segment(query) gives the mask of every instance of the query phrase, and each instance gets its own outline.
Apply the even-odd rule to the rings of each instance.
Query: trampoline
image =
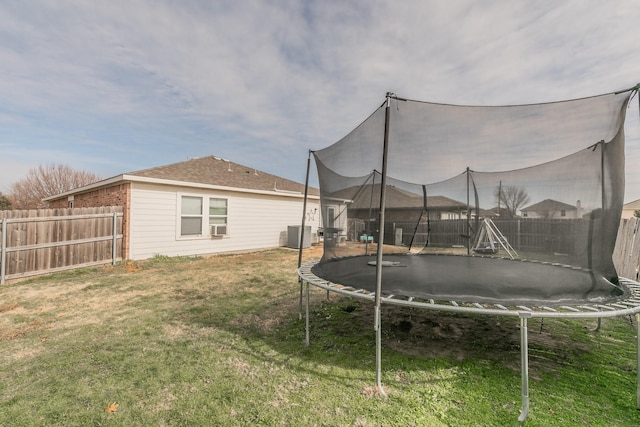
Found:
[[[384,292],[393,295],[410,295],[416,298],[460,301],[470,303],[514,305],[565,305],[614,302],[626,296],[625,289],[578,267],[566,265],[489,257],[444,255],[385,255],[383,264]],[[375,292],[375,257],[362,256],[334,259],[327,263],[315,265],[311,270],[314,274],[331,282]],[[542,283],[538,277],[546,277]]]
[[[629,99],[638,92],[639,85],[627,90],[592,97],[552,103],[489,107],[436,104],[400,98],[388,92],[384,103],[358,127],[336,143],[319,151],[310,151],[307,163],[307,187],[312,153],[319,173],[323,233],[323,258],[302,265],[302,235],[298,267],[301,311],[306,283],[306,340],[309,344],[309,286],[373,302],[376,337],[376,385],[381,395],[385,395],[381,380],[381,304],[392,304],[432,310],[519,318],[521,343],[521,389],[522,407],[519,420],[524,422],[529,412],[528,351],[528,318],[598,318],[634,315],[640,320],[640,284],[617,275],[612,257],[621,216],[624,188],[624,122]],[[637,406],[640,410],[640,377],[637,382]],[[637,356],[640,370],[640,339]]]

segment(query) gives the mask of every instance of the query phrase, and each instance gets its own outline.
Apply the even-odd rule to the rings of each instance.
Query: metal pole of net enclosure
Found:
[[[382,281],[382,263],[384,239],[386,194],[388,148],[390,112],[390,99],[393,93],[387,93],[386,98],[384,140],[381,179],[379,225],[378,242],[376,256],[376,286],[374,316],[374,329],[376,333],[376,385],[380,395],[387,397],[381,382],[381,316],[380,311],[381,303]]]
[[[310,169],[311,153],[313,151],[309,150],[307,162],[306,173],[305,186],[303,204],[303,208],[301,226],[299,245],[298,263],[297,266],[298,270],[302,264],[302,258],[304,239],[305,226],[306,218],[306,213],[308,196],[309,178]],[[303,283],[302,279],[299,279],[299,320],[303,319],[302,318],[302,311],[303,289]]]

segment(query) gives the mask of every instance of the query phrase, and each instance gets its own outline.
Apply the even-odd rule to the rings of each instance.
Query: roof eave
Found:
[[[99,188],[112,185],[121,181],[124,181],[124,175],[119,175],[103,180],[95,182],[91,184],[51,196],[41,199],[44,201],[50,201],[66,197],[73,195],[90,191]]]
[[[90,191],[122,182],[134,182],[155,184],[171,186],[177,186],[193,188],[235,192],[268,195],[276,195],[286,197],[300,198],[304,197],[304,193],[285,190],[278,190],[276,189],[271,191],[236,187],[220,186],[216,185],[192,182],[162,179],[158,178],[145,177],[127,174],[123,174],[114,177],[56,195],[45,198],[43,201],[50,201]],[[319,196],[315,195],[308,195],[308,199],[319,200]]]

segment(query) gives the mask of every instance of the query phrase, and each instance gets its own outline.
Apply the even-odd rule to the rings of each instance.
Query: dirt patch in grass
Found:
[[[519,319],[491,316],[467,315],[410,308],[383,304],[381,319],[383,331],[383,348],[389,348],[403,354],[428,358],[438,357],[459,361],[470,359],[492,360],[514,371],[520,371],[520,330]],[[536,380],[546,373],[552,374],[562,367],[572,363],[591,350],[589,340],[594,334],[591,329],[596,325],[595,321],[546,320],[531,319],[528,326],[529,364],[531,378]],[[373,306],[371,302],[330,295],[330,301],[316,300],[318,305],[333,305],[336,309],[348,314],[339,321],[349,327],[333,326],[332,333],[339,337],[345,337],[350,334],[373,333]],[[576,323],[582,323],[583,339],[573,339],[566,336],[573,333]],[[312,318],[311,329],[315,328],[313,318],[324,317],[318,311]],[[320,322],[316,327],[327,327],[326,322]],[[566,324],[573,321],[573,325]]]
[[[12,304],[0,304],[0,314],[6,312],[16,309],[18,306],[18,304],[14,303]]]

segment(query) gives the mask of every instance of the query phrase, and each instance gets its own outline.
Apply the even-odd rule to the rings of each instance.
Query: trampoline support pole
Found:
[[[305,315],[305,346],[308,347],[310,343],[310,330],[309,315],[310,293],[310,286],[308,282],[306,282],[306,292]]]
[[[594,332],[598,332],[600,330],[602,322],[602,318],[600,317],[598,317],[597,320],[597,324],[595,328],[593,330]]]
[[[522,402],[522,408],[521,413],[518,419],[519,422],[524,422],[528,416],[529,406],[528,374],[528,322],[527,318],[532,316],[530,313],[525,312],[520,313],[521,345],[521,380]]]
[[[390,116],[390,100],[393,94],[388,92],[386,96],[385,121],[381,177],[380,196],[379,224],[376,258],[376,275],[375,312],[374,329],[376,333],[376,387],[379,394],[383,397],[387,396],[381,383],[381,317],[380,313],[382,293],[382,268],[385,222],[386,192],[389,134]]]
[[[311,157],[312,151],[309,149],[306,170],[305,188],[304,190],[303,209],[300,234],[299,246],[298,263],[298,270],[302,264],[302,260],[304,237],[307,204],[308,198],[309,178]],[[299,320],[303,319],[302,318],[302,313],[303,283],[302,279],[299,279]]]
[[[377,305],[374,310],[376,339],[376,387],[379,393],[383,397],[387,396],[385,392],[382,384],[381,373],[381,341],[382,331],[380,319],[381,315],[380,313],[380,309]]]

